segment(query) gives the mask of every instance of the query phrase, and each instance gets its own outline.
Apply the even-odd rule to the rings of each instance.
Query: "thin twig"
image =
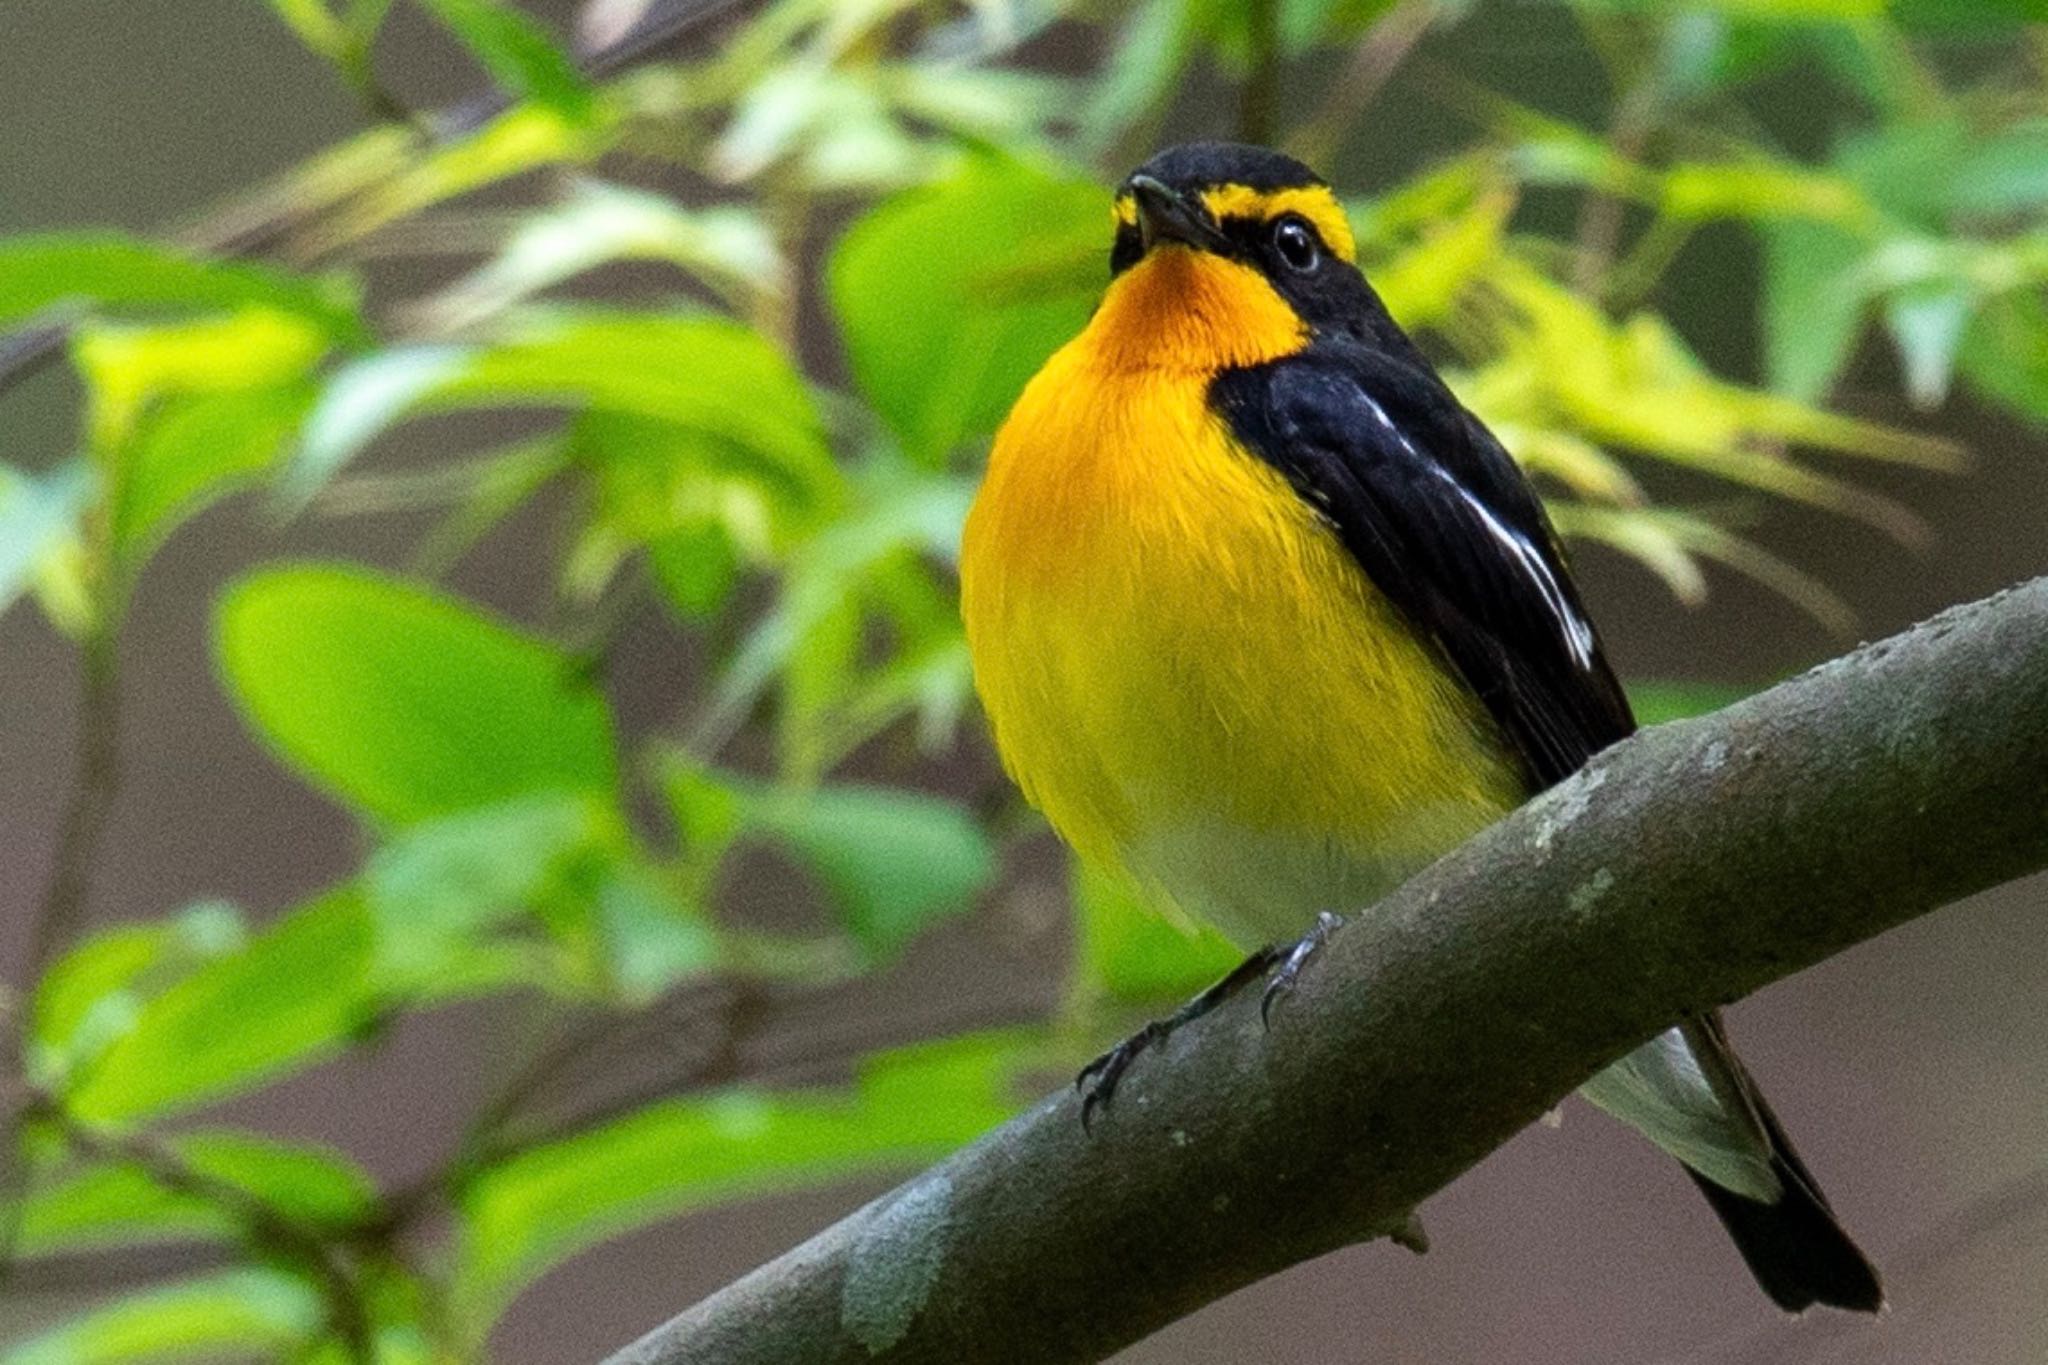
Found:
[[[1277,117],[1277,102],[1280,67],[1277,0],[1244,0],[1249,48],[1249,68],[1240,93],[1239,140],[1264,146],[1273,140]]]
[[[813,1036],[791,1047],[750,1056],[741,1044],[768,1019],[763,998],[754,1001],[752,1018],[741,1012],[726,1035],[731,1041],[717,1048],[686,1075],[630,1089],[555,1123],[520,1135],[516,1150],[525,1150],[571,1138],[637,1111],[649,1103],[733,1085],[767,1086],[815,1081],[821,1073],[848,1066],[881,1049],[970,1030],[1022,1024],[1043,1016],[999,1001],[975,998],[951,1008],[831,1030],[821,1041]]]
[[[1580,292],[1594,298],[1601,297],[1604,276],[1619,246],[1627,206],[1622,197],[1607,188],[1590,188],[1581,206],[1575,236],[1576,248],[1573,266],[1574,287]],[[1608,139],[1615,154],[1628,161],[1636,161],[1653,129],[1661,100],[1650,82],[1633,85],[1619,104]]]
[[[132,1244],[41,1256],[21,1262],[8,1282],[6,1291],[12,1300],[31,1295],[88,1295],[103,1297],[129,1289],[138,1289],[235,1263],[233,1251],[217,1243],[198,1241],[175,1241],[162,1243]]]
[[[539,1098],[562,1075],[576,1068],[601,1073],[603,1053],[644,1040],[649,1027],[669,1028],[677,1022],[677,1003],[708,1004],[712,993],[699,989],[628,1020],[607,1019],[569,1035],[537,1056],[481,1115],[461,1145],[461,1155],[430,1176],[390,1194],[385,1201],[387,1231],[414,1225],[445,1200],[452,1182],[536,1148],[585,1134],[648,1104],[735,1085],[769,1086],[814,1080],[821,1072],[848,1066],[879,1049],[966,1030],[1026,1023],[1044,1017],[1044,1006],[980,994],[940,1010],[874,1020],[864,1012],[835,1005],[839,991],[811,991],[793,995],[745,981],[742,989],[725,993],[720,1033],[679,1072],[672,1070],[546,1122],[531,1122]],[[792,1028],[789,1008],[815,1005],[835,1011],[836,1027]],[[749,1041],[767,1034],[773,1024],[797,1040],[787,1047],[749,1049]]]
[[[328,1306],[330,1326],[356,1365],[373,1365],[376,1357],[373,1331],[363,1293],[344,1251],[315,1228],[306,1225],[242,1187],[194,1168],[172,1148],[142,1133],[114,1134],[52,1114],[72,1152],[89,1161],[132,1164],[165,1190],[209,1203],[234,1219],[254,1246],[284,1259],[317,1281]]]
[[[1632,60],[1621,32],[1602,25],[1593,14],[1580,16],[1589,44],[1604,57],[1611,83],[1625,87],[1616,101],[1607,139],[1613,154],[1630,163],[1637,160],[1655,127],[1663,105],[1663,90],[1656,66],[1631,80]],[[1618,249],[1627,206],[1621,197],[1603,186],[1594,186],[1582,202],[1576,230],[1573,281],[1578,291],[1596,299],[1602,298],[1606,273]]]
[[[98,624],[82,645],[75,788],[63,821],[51,876],[32,925],[30,945],[23,976],[22,997],[26,1000],[45,969],[76,935],[84,911],[90,876],[110,817],[119,782],[119,677],[113,624]]]
[[[1370,31],[1354,49],[1345,69],[1331,82],[1319,107],[1288,137],[1288,150],[1312,167],[1326,167],[1341,146],[1344,137],[1375,99],[1425,35],[1435,18],[1434,0],[1403,0],[1374,23]]]
[[[0,1079],[25,1085],[34,995],[45,971],[76,936],[83,917],[91,874],[110,818],[119,785],[120,710],[116,612],[104,610],[82,648],[75,785],[63,818],[49,880],[31,923],[29,947],[18,988],[16,1012],[0,1038]],[[35,1103],[30,1096],[7,1117],[5,1134],[0,1139],[0,1284],[11,1271],[28,1184],[28,1158],[22,1147],[23,1126]]]

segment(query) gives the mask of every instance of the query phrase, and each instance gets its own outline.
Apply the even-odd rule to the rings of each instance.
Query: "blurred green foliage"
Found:
[[[1146,0],[1132,7],[770,0],[668,58],[592,78],[538,22],[498,0],[419,0],[505,98],[452,118],[406,116],[373,70],[390,0],[271,0],[276,15],[364,101],[370,128],[227,208],[195,250],[96,232],[0,241],[0,324],[64,326],[84,397],[75,452],[0,469],[0,608],[24,595],[106,669],[151,553],[217,499],[253,488],[269,516],[430,515],[405,572],[343,564],[268,564],[223,585],[215,624],[219,677],[255,739],[363,829],[361,869],[295,907],[188,906],[59,944],[9,1018],[29,1090],[0,1253],[26,1259],[163,1240],[226,1247],[235,1268],[122,1295],[1,1355],[6,1362],[111,1362],[254,1351],[302,1361],[470,1359],[518,1290],[594,1242],[708,1202],[929,1159],[1010,1113],[1023,1069],[1058,1063],[1232,965],[1231,946],[1151,916],[1130,888],[1076,870],[1072,962],[1043,1019],[909,1046],[842,1044],[838,1086],[780,1089],[745,1060],[752,1017],[890,967],[924,934],[985,898],[1010,845],[1035,833],[1012,803],[937,796],[923,761],[976,741],[951,566],[979,455],[1025,377],[1084,320],[1106,273],[1107,184],[1176,120],[1268,137],[1336,166],[1389,68],[1438,31],[1490,18],[1464,0]],[[1888,339],[1910,401],[1933,408],[1958,384],[2030,421],[2048,422],[2048,33],[1996,8],[1918,0],[1582,0],[1559,8],[1608,72],[1608,125],[1585,129],[1444,74],[1472,127],[1463,149],[1353,202],[1364,263],[1389,302],[1542,485],[1566,536],[1613,546],[1697,601],[1709,560],[1757,577],[1837,626],[1847,613],[1827,587],[1745,535],[1745,502],[1780,497],[1835,510],[1911,541],[1918,521],[1814,453],[1950,468],[1956,451],[1829,406],[1867,333]],[[460,1000],[543,1000],[558,1029],[418,1188],[381,1189],[345,1155],[230,1127],[164,1125],[366,1045],[394,1017]],[[1761,253],[1761,385],[1713,373],[1658,310],[1659,285],[1707,225],[1735,225]],[[609,634],[643,600],[708,663],[708,682],[649,733],[624,733],[606,693]],[[520,624],[465,603],[440,581],[513,513],[538,499],[559,511],[551,604]],[[563,1114],[551,1091],[602,1072],[608,1044],[677,1002],[710,1001],[655,1089]],[[379,457],[393,429],[458,413],[524,411],[516,439],[407,461]],[[1775,143],[1752,95],[1789,74],[1840,111],[1829,145],[1800,157]],[[729,906],[765,857],[801,879],[823,912],[807,929],[763,928]],[[369,302],[362,281],[383,256],[469,257],[431,290]],[[1727,689],[1650,683],[1636,693],[1646,721],[1712,709]],[[1081,76],[1042,70],[1043,40],[1066,35],[1101,59]],[[1281,118],[1275,91],[1312,74],[1314,102]]]

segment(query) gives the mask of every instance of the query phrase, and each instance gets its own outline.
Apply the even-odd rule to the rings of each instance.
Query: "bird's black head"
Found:
[[[1112,275],[1120,275],[1162,250],[1183,250],[1212,254],[1248,267],[1264,279],[1314,333],[1373,331],[1384,312],[1355,266],[1355,245],[1347,215],[1325,181],[1295,159],[1263,147],[1200,141],[1163,150],[1131,174],[1119,188],[1115,203],[1116,233],[1111,258]]]

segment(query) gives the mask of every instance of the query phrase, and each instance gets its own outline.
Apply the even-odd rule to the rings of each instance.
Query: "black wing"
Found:
[[[1440,648],[1486,705],[1539,788],[1555,784],[1634,728],[1632,713],[1577,596],[1539,502],[1499,442],[1463,407],[1389,322],[1355,336],[1321,339],[1295,357],[1218,376],[1210,399],[1245,444],[1282,473],[1301,497],[1323,514],[1370,579]],[[1718,1020],[1712,1014],[1685,1024],[1686,1044],[1705,1076],[1721,1078],[1749,1143],[1768,1156],[1783,1193],[1772,1203],[1746,1198],[1695,1175],[1760,1282],[1779,1304],[1794,1312],[1816,1302],[1874,1311],[1884,1300],[1875,1272],[1838,1223],[1720,1032]]]
[[[1540,789],[1561,781],[1603,748],[1633,731],[1634,718],[1565,568],[1540,504],[1509,455],[1412,350],[1348,338],[1320,340],[1301,353],[1269,364],[1226,372],[1215,380],[1209,397],[1242,442],[1285,475],[1299,495],[1324,515],[1371,580],[1440,648],[1486,705]]]

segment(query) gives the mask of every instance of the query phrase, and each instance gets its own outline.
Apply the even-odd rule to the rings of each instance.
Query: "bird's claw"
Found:
[[[1278,970],[1260,998],[1261,1023],[1270,1026],[1270,1008],[1277,997],[1291,989],[1302,970],[1329,937],[1345,921],[1337,915],[1323,911],[1310,931],[1284,954],[1270,947],[1251,953],[1238,967],[1164,1020],[1154,1020],[1089,1063],[1076,1075],[1075,1088],[1081,1095],[1081,1122],[1087,1131],[1097,1111],[1107,1109],[1123,1075],[1140,1054],[1166,1039],[1175,1029],[1202,1016],[1278,963]]]
[[[1262,1025],[1270,1030],[1270,1011],[1276,1000],[1293,989],[1305,967],[1325,945],[1331,935],[1345,924],[1344,918],[1330,911],[1319,912],[1315,925],[1289,949],[1261,996],[1260,1011]]]
[[[1095,1110],[1107,1107],[1122,1076],[1139,1054],[1165,1036],[1169,1026],[1159,1021],[1151,1021],[1135,1033],[1109,1049],[1082,1068],[1075,1078],[1075,1090],[1082,1094],[1081,1119],[1084,1131],[1088,1130]]]

